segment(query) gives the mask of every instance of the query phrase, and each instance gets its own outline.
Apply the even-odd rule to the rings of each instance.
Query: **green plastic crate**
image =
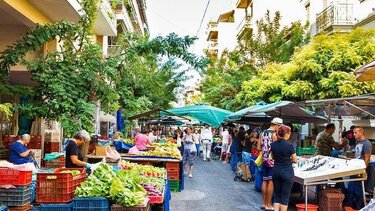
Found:
[[[171,190],[173,192],[180,192],[180,180],[169,180],[170,191]]]
[[[316,148],[312,146],[310,147],[303,147],[305,148],[297,147],[296,149],[296,153],[298,156],[303,155],[314,155],[316,152]]]

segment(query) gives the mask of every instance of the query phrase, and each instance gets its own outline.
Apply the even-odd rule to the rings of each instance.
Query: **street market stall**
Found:
[[[294,181],[304,186],[305,196],[305,210],[307,210],[308,198],[307,190],[308,186],[345,182],[358,181],[362,182],[364,204],[366,204],[364,189],[364,182],[367,178],[366,170],[366,166],[363,160],[355,159],[348,160],[346,159],[342,159],[325,156],[316,156],[308,158],[299,158],[298,162],[297,164],[293,164],[295,177]],[[348,178],[344,179],[342,178],[360,175],[359,177],[353,178]]]

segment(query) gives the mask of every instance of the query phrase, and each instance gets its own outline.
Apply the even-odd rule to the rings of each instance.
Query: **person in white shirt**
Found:
[[[223,154],[227,151],[229,139],[229,135],[228,128],[226,127],[224,127],[224,130],[222,134],[222,148],[220,158],[221,161],[223,157]]]
[[[200,138],[200,134],[197,128],[196,130],[195,128],[194,133],[195,134],[193,134],[196,147],[197,151],[196,155],[199,159],[200,155],[200,141],[199,136]]]
[[[157,130],[153,130],[153,132],[150,132],[149,135],[150,141],[153,142],[157,141],[158,137],[158,131]]]
[[[213,140],[213,135],[211,130],[208,125],[202,130],[202,131],[200,135],[200,141],[202,145],[203,149],[203,160],[206,161],[206,160],[210,161],[210,157],[211,147]]]

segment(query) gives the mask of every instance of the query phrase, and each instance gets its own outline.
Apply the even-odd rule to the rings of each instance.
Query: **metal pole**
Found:
[[[307,211],[308,197],[308,187],[309,186],[305,185],[305,211]]]
[[[366,199],[365,192],[364,181],[363,179],[361,183],[362,185],[362,190],[363,198],[364,206],[366,206]]]

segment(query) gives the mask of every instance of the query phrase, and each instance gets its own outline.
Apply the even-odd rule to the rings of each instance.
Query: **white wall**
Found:
[[[219,22],[218,27],[218,55],[221,56],[222,52],[226,49],[228,49],[230,51],[234,50],[235,47],[237,43],[236,32],[235,33],[236,28],[236,24],[235,23]]]

